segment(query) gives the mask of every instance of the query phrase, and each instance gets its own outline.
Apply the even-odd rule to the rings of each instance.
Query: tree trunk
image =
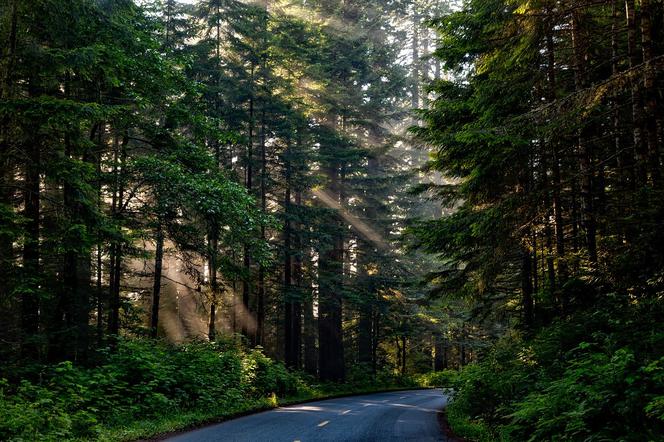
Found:
[[[293,293],[293,252],[291,242],[293,233],[291,226],[291,199],[290,176],[290,161],[287,157],[286,162],[286,188],[284,200],[285,213],[284,232],[284,298],[285,314],[284,319],[285,331],[285,363],[287,367],[298,370],[301,368],[301,356],[300,352],[301,346],[301,305],[299,300],[299,296]],[[289,152],[285,152],[288,158]]]
[[[218,248],[218,229],[215,222],[213,223],[210,229],[208,244],[208,269],[210,284],[211,299],[210,306],[210,311],[208,327],[208,338],[210,342],[214,342],[216,339],[216,314],[218,301],[219,289],[217,269],[218,264],[217,260]]]
[[[373,300],[368,298],[360,307],[360,314],[358,328],[358,359],[359,363],[368,366],[372,361],[372,338],[373,332],[372,328],[373,316]]]
[[[572,237],[571,248],[573,253],[575,254],[579,252],[579,204],[578,200],[579,190],[579,185],[577,179],[573,178],[571,185],[571,217]],[[578,260],[575,260],[575,269],[574,267],[575,274],[578,269]]]
[[[153,339],[156,339],[158,335],[158,328],[162,274],[162,270],[164,251],[164,237],[162,223],[159,221],[156,232],[155,239],[156,244],[154,269],[153,292],[151,315],[151,332],[150,334]]]
[[[9,341],[22,341],[22,336],[10,336],[22,332],[22,312],[14,312],[14,285],[15,279],[12,274],[15,260],[14,251],[13,236],[8,232],[0,232],[0,300],[5,300],[10,308],[3,314],[10,315],[14,318],[19,317],[16,324],[8,317],[0,327],[0,338]],[[3,115],[0,119],[0,207],[12,207],[14,194],[14,182],[15,176],[14,161],[9,154],[10,122],[12,118]],[[0,101],[13,97],[14,82],[13,77],[17,39],[18,13],[18,0],[12,0],[10,8],[9,29],[9,37],[7,43],[6,65],[0,64],[3,68],[0,72],[1,77],[0,92]],[[26,352],[35,354],[32,350],[25,348]]]
[[[416,5],[413,5],[412,42],[412,80],[411,90],[412,98],[412,108],[417,109],[420,105],[420,62],[419,49],[420,16]]]
[[[445,339],[442,334],[438,333],[434,335],[434,358],[433,371],[439,371],[444,370],[448,368],[447,363],[447,345]]]
[[[38,355],[38,348],[36,341],[39,330],[40,317],[39,313],[40,305],[39,301],[40,253],[40,173],[41,161],[40,146],[36,140],[29,140],[26,147],[27,159],[25,167],[24,192],[24,216],[27,221],[25,227],[25,237],[23,247],[24,290],[21,297],[21,327],[23,335],[22,344],[22,354],[27,357],[35,359]]]
[[[251,318],[251,289],[249,281],[249,276],[251,273],[251,259],[249,255],[248,247],[244,246],[244,258],[243,262],[245,273],[242,286],[243,313],[241,322],[242,326],[242,333],[246,338],[251,339],[249,325]],[[249,102],[249,123],[246,166],[246,187],[249,193],[253,193],[253,160],[254,104],[254,99],[252,95]],[[251,74],[252,84],[254,71],[252,66]],[[255,343],[251,342],[252,346]]]
[[[296,249],[298,253],[296,260],[296,279],[298,287],[306,291],[303,301],[303,328],[304,334],[303,338],[304,350],[304,369],[309,375],[317,376],[317,369],[316,336],[317,324],[316,326],[313,310],[313,293],[310,282],[305,283],[303,269],[303,256],[307,256],[307,266],[311,269],[311,264],[310,253],[305,253],[302,240],[302,226],[299,224],[296,238]],[[295,202],[300,211],[303,206],[302,193],[298,190],[295,196]]]
[[[524,246],[522,253],[522,266],[521,277],[522,281],[521,283],[523,314],[524,328],[529,331],[533,330],[534,320],[533,285],[532,280],[531,252]]]
[[[370,241],[364,241],[358,240],[358,243],[363,247],[364,252],[360,253],[358,271],[366,281],[366,299],[361,299],[359,309],[358,340],[358,361],[363,364],[369,365],[372,361],[372,340],[373,332],[372,327],[374,311],[374,306],[376,299],[376,279],[380,270],[374,258],[376,246]],[[376,195],[372,195],[370,188],[365,191],[366,206],[365,213],[368,223],[374,223],[378,217],[377,212],[377,202],[375,201]],[[375,177],[379,176],[380,162],[378,158],[374,156],[368,157],[366,173],[368,177]],[[369,270],[368,266],[374,267],[373,272]],[[386,236],[389,236],[389,232],[386,232]]]
[[[320,291],[319,302],[319,367],[321,380],[328,381],[341,381],[344,377],[344,369],[342,325],[341,275],[343,271],[342,250],[343,242],[339,234],[334,240],[332,250],[322,253],[319,264],[320,277],[319,282]]]
[[[342,298],[341,293],[343,281],[343,223],[339,214],[334,214],[329,225],[331,241],[326,250],[321,251],[319,259],[319,315],[318,319],[319,333],[319,367],[320,379],[326,381],[342,381],[345,376],[342,325]],[[329,192],[334,195],[340,195],[340,175],[337,167],[328,167],[325,174],[330,180]]]
[[[394,341],[396,349],[396,359],[395,363],[397,368],[400,372],[401,369],[402,351],[401,341],[399,336],[394,336]]]
[[[563,215],[563,210],[561,202],[561,180],[560,163],[558,151],[558,144],[550,140],[551,158],[552,184],[552,204],[553,208],[556,249],[556,256],[558,264],[558,280],[561,286],[563,284],[567,276],[565,260],[565,239]],[[546,35],[547,55],[547,66],[548,98],[550,102],[554,102],[557,98],[557,83],[555,61],[554,20],[551,16],[553,11],[547,11],[550,17]]]
[[[463,325],[462,323],[461,336],[461,341],[459,349],[459,356],[460,366],[461,368],[465,367],[467,362],[466,345],[466,327],[465,322]]]
[[[62,271],[63,279],[63,290],[62,295],[65,317],[64,329],[62,335],[62,349],[65,353],[60,355],[74,361],[86,361],[89,344],[89,324],[90,304],[89,299],[91,272],[90,254],[80,250],[85,244],[68,244],[65,252]],[[63,200],[67,221],[71,226],[83,223],[83,209],[80,202],[83,190],[75,183],[65,179],[63,187]],[[65,134],[65,158],[70,159],[75,158],[70,141],[70,134]],[[65,85],[65,95],[68,89]]]
[[[261,191],[261,209],[263,213],[267,213],[267,169],[268,165],[266,151],[266,117],[265,102],[263,102],[261,113],[261,133],[260,138],[261,160],[260,193]],[[264,345],[265,300],[266,287],[265,270],[262,264],[259,268],[257,302],[257,325],[255,341],[256,345]],[[261,236],[262,240],[266,241],[266,235],[265,226],[261,226]],[[290,188],[289,191],[289,199],[290,197]]]
[[[123,253],[123,249],[121,240],[115,239],[111,247],[111,254],[110,278],[108,332],[112,337],[111,343],[113,346],[120,331],[120,324],[119,320],[121,284]],[[121,213],[124,202],[124,185],[119,173],[124,173],[126,157],[126,147],[128,140],[127,134],[125,132],[121,145],[118,141],[118,135],[115,136],[114,149],[114,171],[115,183],[112,201],[112,211],[113,217],[117,223],[122,215]]]
[[[102,228],[97,228],[96,261],[96,319],[97,347],[101,348],[103,344],[104,330],[104,321],[103,323],[104,307],[103,278],[103,243]],[[96,187],[97,209],[99,213],[103,213],[103,205],[104,199],[102,189],[102,154],[105,150],[105,122],[100,122],[97,128],[97,146],[98,152],[95,159],[96,163]],[[101,91],[99,91],[100,96],[101,98]]]
[[[243,305],[241,317],[241,332],[244,337],[249,339],[249,331],[250,333],[249,323],[251,319],[250,302],[250,284],[249,279],[251,271],[251,259],[250,259],[248,247],[244,246],[244,254],[243,265],[246,273],[243,277],[242,282],[242,305]]]
[[[376,308],[374,311],[372,330],[373,328],[372,345],[372,356],[371,360],[372,366],[372,373],[377,373],[377,365],[378,359],[377,357],[378,349],[381,339],[380,330],[381,318],[381,314]]]
[[[578,135],[578,148],[580,159],[581,191],[582,212],[581,220],[586,236],[586,245],[589,261],[593,264],[597,264],[596,223],[593,190],[593,154],[590,142],[587,139],[588,125],[584,124]],[[578,92],[586,86],[586,73],[585,62],[587,58],[585,45],[581,27],[581,11],[575,10],[572,14],[572,37],[574,61],[574,71],[575,87]]]
[[[640,93],[638,80],[631,79],[632,124],[633,132],[634,154],[635,159],[634,168],[634,175],[636,184],[641,185],[645,184],[647,180],[647,175],[645,153],[645,149],[643,137],[642,98]],[[629,62],[630,69],[635,68],[639,63],[637,44],[636,8],[634,0],[626,0],[625,4],[627,27],[627,42]]]
[[[545,228],[544,230],[545,236],[546,251],[542,254],[545,255],[548,280],[548,288],[550,292],[554,292],[556,288],[556,276],[554,258],[552,254],[553,246],[553,233],[549,219],[550,218],[551,202],[548,190],[546,191],[544,204],[547,211],[544,222]],[[546,165],[543,177],[546,177]],[[549,183],[547,179],[547,188]],[[534,275],[538,275],[536,271]],[[539,290],[535,287],[535,291]],[[537,238],[534,235],[534,240]]]
[[[658,96],[656,88],[656,72],[654,64],[654,50],[652,38],[653,31],[652,26],[652,17],[654,16],[655,10],[652,6],[651,0],[641,0],[641,28],[643,60],[646,64],[644,76],[644,115],[646,139],[648,162],[649,176],[655,186],[661,185],[660,164],[660,156],[658,140],[657,101]]]
[[[304,328],[304,368],[307,373],[314,376],[318,376],[318,369],[316,349],[316,325],[313,310],[313,300],[309,297],[304,300],[304,310],[303,314]]]
[[[2,84],[2,89],[0,89],[0,98],[7,98],[13,96],[14,80],[14,70],[16,62],[16,50],[18,39],[18,17],[19,19],[18,6],[19,0],[11,0],[9,23],[9,32],[7,46],[6,66],[3,73]]]
[[[405,376],[406,374],[407,369],[406,365],[407,359],[407,338],[404,334],[401,337],[401,352],[400,371],[402,376]]]

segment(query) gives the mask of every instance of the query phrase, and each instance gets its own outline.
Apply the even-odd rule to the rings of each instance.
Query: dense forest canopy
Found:
[[[452,215],[424,223],[414,229],[420,246],[443,257],[442,264],[431,277],[435,294],[465,298],[472,307],[472,322],[478,330],[498,338],[495,346],[461,376],[466,386],[461,388],[451,411],[476,418],[474,431],[489,440],[662,440],[662,352],[664,217],[661,152],[664,109],[662,98],[663,6],[662,1],[467,1],[460,10],[432,21],[439,35],[437,54],[449,76],[430,85],[436,99],[418,114],[424,123],[412,131],[434,149],[428,167],[458,180],[456,186],[429,186],[444,200],[461,202]]]
[[[2,306],[9,319],[3,326],[3,354],[10,359],[95,364],[95,349],[113,347],[117,338],[147,336],[175,341],[238,336],[250,347],[260,346],[289,365],[331,380],[344,378],[345,360],[362,362],[375,371],[386,362],[406,370],[408,327],[430,328],[427,319],[410,321],[421,309],[412,300],[424,298],[424,291],[415,284],[425,269],[413,269],[413,258],[398,241],[413,214],[436,211],[435,205],[421,205],[407,190],[426,177],[414,170],[426,156],[405,137],[411,103],[420,104],[422,77],[441,76],[440,64],[426,57],[433,48],[434,33],[422,23],[431,16],[430,5],[382,1],[370,2],[110,1],[10,2],[3,7],[3,187]],[[401,42],[413,39],[413,48],[405,51]]]
[[[664,304],[664,166],[664,5],[661,0],[185,0],[6,0],[0,4],[0,315],[0,406],[0,438],[48,439],[53,427],[21,422],[21,411],[48,400],[65,437],[87,437],[122,420],[122,412],[158,413],[170,406],[188,410],[209,406],[230,384],[243,387],[219,402],[298,392],[305,379],[356,385],[406,380],[433,370],[455,379],[456,393],[447,415],[454,430],[474,440],[660,440],[664,423]],[[94,413],[119,409],[114,421]],[[264,374],[247,382],[247,366]]]

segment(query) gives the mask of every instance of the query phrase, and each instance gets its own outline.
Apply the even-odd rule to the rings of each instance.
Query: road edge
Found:
[[[437,413],[438,422],[440,426],[442,434],[444,434],[445,438],[445,442],[469,442],[468,440],[455,434],[454,433],[451,427],[447,417],[447,404],[444,408]]]
[[[267,412],[282,407],[304,404],[321,401],[331,400],[339,398],[353,397],[372,394],[406,391],[429,390],[441,390],[444,394],[444,388],[438,387],[398,387],[396,388],[386,388],[375,390],[365,390],[349,393],[332,394],[328,396],[315,397],[304,399],[299,399],[289,400],[286,398],[278,402],[276,406],[267,406],[248,410],[216,418],[207,419],[199,423],[188,425],[181,429],[158,434],[149,438],[138,439],[134,442],[156,442],[165,440],[178,435],[212,426],[238,418]],[[450,442],[464,442],[460,440],[455,441],[451,438]],[[439,414],[444,412],[442,409]]]

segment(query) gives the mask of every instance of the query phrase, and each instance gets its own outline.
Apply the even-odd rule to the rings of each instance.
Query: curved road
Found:
[[[178,435],[165,440],[172,442],[190,442],[245,441],[249,442],[278,441],[288,442],[351,441],[445,441],[436,414],[447,404],[447,398],[441,390],[415,390],[384,393],[333,399],[280,408],[236,419]]]

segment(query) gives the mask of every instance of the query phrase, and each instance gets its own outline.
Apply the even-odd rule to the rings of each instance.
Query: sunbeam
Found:
[[[338,211],[341,217],[349,224],[350,224],[357,233],[380,249],[387,250],[389,247],[388,243],[370,226],[359,218],[352,214],[346,209],[342,207],[338,201],[327,191],[320,189],[313,189],[312,194],[327,207]]]

